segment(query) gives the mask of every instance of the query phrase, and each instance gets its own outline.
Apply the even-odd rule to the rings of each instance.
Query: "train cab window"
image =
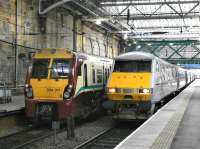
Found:
[[[114,72],[151,72],[151,61],[116,61],[115,64],[114,68]]]
[[[50,59],[36,59],[33,61],[32,72],[31,77],[34,78],[47,78],[48,74],[48,70]]]
[[[63,79],[68,78],[71,72],[70,60],[62,59],[54,59],[52,65],[51,74],[51,78],[58,78]]]

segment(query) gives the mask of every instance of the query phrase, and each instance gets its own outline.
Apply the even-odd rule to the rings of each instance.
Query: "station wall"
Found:
[[[119,47],[119,38],[106,34],[96,30],[94,26],[89,26],[83,22],[82,22],[80,18],[75,17],[69,12],[59,8],[53,10],[44,16],[38,15],[38,1],[32,0],[6,0],[8,1],[0,1],[0,66],[1,70],[0,75],[0,83],[5,82],[11,84],[23,85],[25,80],[26,70],[29,58],[30,58],[28,53],[36,51],[37,49],[46,48],[64,48],[69,50],[78,51],[101,56],[106,56],[112,58],[118,55]],[[17,1],[17,10],[16,7],[16,1]],[[15,58],[17,54],[17,61]]]

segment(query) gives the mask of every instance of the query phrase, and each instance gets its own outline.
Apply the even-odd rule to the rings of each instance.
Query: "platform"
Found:
[[[168,148],[175,149],[199,149],[200,141],[199,143],[200,137],[200,80],[198,79],[193,82],[177,96],[158,111],[142,125],[135,131],[126,138],[119,144],[114,149],[170,149]]]
[[[0,114],[3,113],[17,111],[23,109],[24,109],[25,105],[25,100],[24,95],[19,95],[17,96],[12,96],[12,102],[3,104],[0,104]]]

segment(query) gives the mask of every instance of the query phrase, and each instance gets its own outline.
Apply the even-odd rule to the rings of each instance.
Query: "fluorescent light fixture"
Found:
[[[146,45],[150,46],[153,44],[149,43]]]
[[[97,18],[96,23],[97,25],[101,25],[102,20],[98,19]]]
[[[126,34],[124,34],[123,38],[126,39],[128,38],[128,35]]]
[[[132,44],[129,43],[128,46],[130,47]]]

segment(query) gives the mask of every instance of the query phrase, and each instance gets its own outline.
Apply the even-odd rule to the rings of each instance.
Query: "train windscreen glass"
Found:
[[[51,78],[58,78],[63,79],[68,78],[69,75],[71,71],[70,60],[62,59],[54,59],[52,65],[51,74]]]
[[[116,61],[115,64],[114,68],[114,72],[151,72],[151,61]]]
[[[51,59],[35,59],[33,62],[32,68],[32,72],[31,77],[34,78],[47,78],[48,76],[48,68],[50,60]]]

